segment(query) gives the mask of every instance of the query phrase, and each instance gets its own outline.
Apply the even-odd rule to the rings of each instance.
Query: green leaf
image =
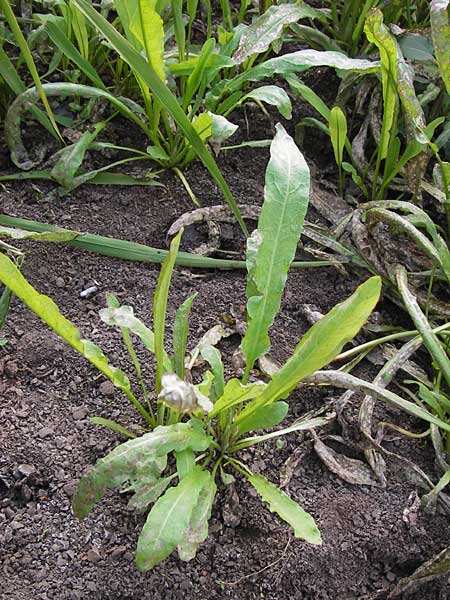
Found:
[[[313,90],[298,79],[295,75],[291,74],[286,76],[285,78],[294,93],[298,95],[312,106],[327,122],[329,119],[331,111],[321,98]]]
[[[378,302],[381,290],[381,277],[372,277],[363,284],[345,301],[337,305],[326,315],[311,327],[299,343],[291,356],[281,368],[273,376],[271,381],[257,398],[246,407],[236,419],[237,424],[261,407],[282,398],[286,398],[301,380],[331,362],[339,353],[344,345],[354,337],[365,322]]]
[[[310,177],[308,167],[300,151],[282,126],[277,124],[277,133],[271,145],[271,157],[266,170],[265,195],[256,233],[252,234],[252,241],[256,240],[257,247],[254,259],[254,265],[249,272],[247,291],[248,328],[242,342],[242,347],[246,360],[246,380],[256,359],[270,349],[270,343],[268,332],[279,309],[289,266],[294,258],[309,200],[309,191]]]
[[[212,118],[211,134],[211,138],[216,144],[220,144],[226,140],[234,134],[239,126],[232,123],[222,115],[218,115],[211,113],[209,113]]]
[[[208,421],[221,412],[227,410],[233,406],[255,398],[260,395],[265,386],[263,383],[255,383],[244,385],[236,378],[233,378],[228,380],[225,386],[223,394],[215,403],[213,411],[208,416]]]
[[[106,38],[123,59],[132,69],[143,80],[158,99],[161,105],[165,107],[191,144],[193,148],[212,176],[225,197],[244,233],[247,234],[247,229],[235,200],[218,166],[180,106],[177,100],[151,66],[115,29],[107,20],[100,15],[90,3],[85,0],[74,0],[75,3],[85,15]]]
[[[303,539],[312,544],[319,545],[322,543],[321,536],[314,519],[286,494],[276,486],[260,475],[246,475],[249,481],[264,501],[268,503],[270,511],[276,513],[294,529],[295,537]]]
[[[145,48],[148,61],[151,65],[155,72],[164,83],[165,80],[165,65],[163,56],[164,52],[164,31],[163,22],[160,16],[155,10],[156,0],[139,0],[139,5],[141,36],[140,40]]]
[[[288,3],[270,7],[249,26],[245,28],[241,36],[239,46],[233,57],[236,61],[238,65],[254,54],[259,54],[266,51],[270,45],[281,36],[283,28],[287,25],[298,21],[303,18],[323,18],[323,14],[304,3],[297,5]]]
[[[329,131],[334,153],[335,160],[338,166],[342,165],[345,142],[347,134],[347,121],[345,115],[340,107],[336,106],[330,111],[328,123]]]
[[[214,385],[214,393],[211,398],[213,402],[217,398],[221,397],[223,395],[225,386],[224,377],[224,368],[220,351],[211,344],[202,344],[200,351],[203,359],[207,361],[211,368],[214,378],[213,387]]]
[[[6,236],[18,240],[29,239],[52,242],[64,242],[76,239],[80,233],[68,230],[62,231],[53,231],[43,232],[27,231],[22,229],[0,226],[0,236]]]
[[[438,62],[442,78],[448,94],[450,94],[450,26],[448,14],[449,0],[431,0],[430,7],[430,16],[432,32],[432,36],[436,58]]]
[[[51,171],[52,178],[69,192],[73,189],[73,180],[85,157],[87,151],[100,132],[104,129],[106,122],[96,123],[92,131],[87,131],[83,133],[77,141],[61,150],[58,154],[58,159]]]
[[[99,417],[93,417],[89,419],[91,423],[105,427],[113,431],[122,435],[127,438],[135,439],[137,436],[118,423],[112,420]]]
[[[211,475],[199,466],[195,466],[179,483],[176,487],[171,487],[157,501],[149,514],[138,541],[136,556],[136,565],[140,571],[147,571],[170,555],[173,550],[180,544],[182,544],[189,530],[190,523],[201,493]]]
[[[101,500],[107,490],[114,488],[130,480],[131,488],[140,494],[149,481],[154,484],[167,464],[167,454],[172,451],[178,452],[189,448],[196,451],[203,451],[209,447],[211,439],[204,430],[200,421],[192,420],[187,423],[180,423],[168,426],[158,426],[155,430],[140,437],[128,441],[118,446],[104,458],[100,459],[87,475],[80,480],[77,490],[73,498],[73,506],[74,514],[80,518],[86,517],[91,511],[95,504]]]
[[[380,54],[381,64],[381,71],[383,95],[383,120],[379,145],[379,160],[386,158],[388,150],[391,132],[394,125],[397,102],[397,70],[396,65],[397,55],[397,51],[395,42],[389,31],[383,23],[383,13],[377,7],[370,10],[366,19],[364,30],[368,40],[378,48]]]
[[[240,422],[238,427],[238,431],[240,435],[244,434],[251,431],[262,429],[269,429],[279,424],[285,417],[289,409],[289,405],[286,402],[280,401],[267,406],[264,406],[260,408],[254,413]]]
[[[188,561],[194,558],[198,547],[207,537],[208,533],[208,522],[210,518],[213,504],[217,489],[216,485],[212,476],[208,472],[208,476],[200,492],[197,503],[192,512],[188,527],[183,540],[178,544],[177,549],[180,559],[184,561]]]
[[[290,99],[285,90],[275,85],[268,85],[266,86],[262,86],[253,90],[244,96],[240,102],[241,103],[250,98],[251,99],[258,100],[274,106],[277,108],[281,115],[287,119],[291,119],[292,115],[292,108]]]
[[[44,22],[44,29],[56,47],[60,49],[67,58],[73,63],[91,80],[95,87],[106,89],[105,85],[91,64],[85,59],[67,36],[64,30],[64,18],[49,14],[38,15]]]
[[[186,347],[189,329],[189,316],[193,301],[198,293],[194,293],[183,302],[178,309],[175,317],[173,329],[174,370],[181,379],[184,379],[185,361]]]
[[[180,480],[186,476],[189,472],[195,465],[195,457],[194,452],[190,449],[180,451],[176,452],[176,464],[178,477]]]
[[[161,378],[166,369],[164,361],[165,357],[164,343],[165,325],[169,288],[173,270],[183,230],[182,228],[179,233],[173,239],[171,243],[169,252],[162,266],[154,295],[153,310],[153,317],[155,348],[156,368],[156,381],[155,385],[157,394],[161,391]]]

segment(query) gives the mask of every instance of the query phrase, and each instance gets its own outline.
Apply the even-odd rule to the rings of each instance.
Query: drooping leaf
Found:
[[[176,487],[171,487],[156,502],[148,516],[147,520],[139,537],[136,554],[136,565],[140,571],[147,571],[170,555],[173,550],[186,538],[194,511],[199,503],[199,497],[211,475],[199,466],[195,466],[179,483]]]
[[[184,423],[180,423],[168,426],[160,426],[151,432],[140,437],[128,441],[118,446],[104,458],[100,459],[88,474],[81,479],[72,502],[74,513],[77,517],[82,518],[86,517],[97,502],[101,500],[107,489],[112,489],[123,484],[129,480],[131,484],[130,489],[135,490],[139,495],[150,482],[153,486],[166,466],[168,452],[181,451],[189,448],[196,451],[206,450],[210,443],[210,438],[203,429],[201,422],[194,420]]]
[[[291,119],[292,115],[292,108],[290,99],[285,90],[275,85],[268,85],[259,87],[246,94],[242,99],[241,102],[243,102],[247,99],[255,99],[274,106],[277,108],[281,115],[287,119]]]
[[[283,28],[287,25],[298,21],[303,18],[323,18],[323,14],[306,4],[305,2],[300,5],[292,4],[282,4],[275,6],[271,6],[249,26],[246,27],[241,34],[239,46],[233,57],[236,61],[238,65],[254,54],[259,54],[266,51],[274,41],[278,39],[282,33]]]
[[[261,407],[254,413],[241,421],[238,426],[239,434],[243,434],[260,429],[269,429],[279,424],[285,417],[289,409],[289,405],[286,402],[280,401],[269,405]]]
[[[192,512],[188,527],[183,540],[178,544],[177,549],[180,559],[184,561],[188,561],[194,558],[198,547],[207,537],[208,533],[208,522],[210,518],[217,487],[212,476],[208,473],[209,477],[205,481],[198,498],[196,506]]]
[[[321,536],[314,519],[286,494],[276,486],[260,475],[246,475],[252,485],[264,501],[268,504],[271,511],[276,513],[294,529],[295,537],[303,539],[312,544],[319,545],[322,543]]]
[[[381,279],[377,277],[372,277],[363,284],[345,301],[337,305],[321,319],[311,327],[298,344],[292,355],[286,362],[273,376],[271,381],[257,398],[242,411],[236,421],[238,423],[254,412],[260,407],[271,403],[279,399],[286,398],[301,380],[331,362],[339,353],[344,345],[354,337],[365,322],[378,302],[381,290]]]
[[[449,0],[431,0],[430,7],[430,16],[432,32],[432,36],[436,58],[438,62],[442,78],[448,94],[450,94],[450,26],[448,12]]]
[[[289,266],[294,258],[309,200],[309,169],[300,151],[282,126],[277,124],[277,133],[271,146],[271,157],[266,171],[265,196],[258,224],[258,233],[260,241],[255,258],[255,267],[249,275],[249,282],[247,290],[247,302],[248,328],[242,342],[242,348],[246,358],[246,376],[247,378],[256,359],[270,349],[270,343],[268,332],[279,309]]]
[[[387,155],[391,133],[394,123],[397,104],[397,70],[396,66],[397,54],[395,41],[386,27],[383,22],[383,14],[380,9],[374,8],[369,11],[364,28],[367,38],[371,43],[375,44],[379,51],[381,62],[381,71],[383,94],[383,120],[379,146],[379,155],[380,159],[384,159]]]
[[[171,242],[169,253],[162,266],[154,296],[153,309],[153,316],[156,368],[156,380],[155,387],[158,394],[161,390],[161,377],[166,370],[165,365],[165,355],[164,342],[166,314],[169,290],[172,274],[183,230],[180,231]]]

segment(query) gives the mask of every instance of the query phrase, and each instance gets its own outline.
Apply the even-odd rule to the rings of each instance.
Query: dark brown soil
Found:
[[[6,327],[7,346],[0,351],[0,597],[12,600],[101,600],[175,599],[210,600],[214,598],[257,599],[341,600],[368,597],[378,591],[388,589],[450,543],[446,516],[418,514],[417,522],[410,526],[403,515],[414,499],[415,487],[391,467],[387,489],[348,485],[326,470],[310,449],[307,438],[291,435],[281,449],[271,442],[244,454],[251,468],[278,484],[283,463],[300,447],[305,451],[294,473],[287,492],[316,517],[325,542],[318,548],[294,539],[286,526],[265,508],[245,482],[237,482],[239,525],[226,526],[223,519],[224,495],[219,495],[214,507],[209,537],[194,560],[185,564],[173,556],[147,574],[140,574],[133,565],[133,551],[145,517],[128,512],[125,498],[112,492],[83,523],[74,519],[69,502],[77,481],[85,469],[119,441],[116,435],[87,421],[96,414],[127,425],[140,422],[123,396],[102,386],[103,379],[15,299]],[[53,186],[40,182],[5,185],[0,194],[4,213],[52,222],[70,228],[123,238],[164,248],[166,231],[175,218],[192,207],[183,187],[173,175],[163,177],[166,188],[85,187],[59,200],[48,194]],[[129,365],[118,336],[100,321],[97,311],[105,305],[105,292],[114,292],[122,302],[132,305],[139,316],[149,321],[158,267],[99,257],[61,245],[28,243],[24,273],[38,290],[51,296],[87,337],[101,346],[115,365]],[[291,271],[280,312],[272,332],[274,354],[279,358],[286,357],[309,326],[297,310],[301,303],[311,303],[324,312],[353,292],[359,279],[342,275],[332,268]],[[179,268],[174,275],[170,297],[169,320],[182,300],[195,289],[198,293],[191,316],[192,343],[246,297],[244,272],[193,272]],[[261,202],[268,150],[230,152],[219,161],[238,203]],[[428,441],[398,441],[387,444],[389,449],[414,459],[434,480],[437,475]],[[221,203],[222,199],[201,166],[194,163],[186,174],[202,204]],[[290,420],[323,404],[326,392],[305,390],[295,392],[290,399]],[[401,598],[411,600],[443,600],[450,597],[446,577]],[[407,424],[418,431],[424,424],[407,420],[395,410],[377,407],[377,418]],[[89,299],[80,299],[80,292],[95,283],[100,291]],[[5,155],[3,170],[11,170]],[[386,305],[392,319],[400,318]],[[151,385],[153,371],[145,369]],[[315,147],[315,156],[321,156],[322,148]]]

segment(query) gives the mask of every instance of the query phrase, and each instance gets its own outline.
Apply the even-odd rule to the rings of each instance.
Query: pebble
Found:
[[[70,480],[63,486],[63,490],[67,495],[67,496],[71,497],[74,495],[77,485],[78,481],[76,480]]]
[[[17,361],[7,361],[4,367],[4,371],[7,376],[11,378],[13,378],[17,376],[19,370]]]
[[[86,559],[90,562],[94,562],[92,563],[98,562],[101,558],[99,551],[94,545],[86,554]]]
[[[57,277],[55,282],[57,287],[60,288],[64,288],[65,286],[65,282],[63,278],[61,277]]]
[[[72,410],[72,415],[74,420],[78,421],[83,419],[88,415],[89,411],[88,407],[82,406],[81,407],[77,407],[73,409]]]
[[[39,438],[44,439],[51,437],[54,433],[54,431],[52,428],[48,427],[45,427],[38,431],[38,434]]]
[[[113,396],[115,392],[115,389],[113,385],[110,381],[105,381],[100,384],[99,389],[100,393],[105,396]]]

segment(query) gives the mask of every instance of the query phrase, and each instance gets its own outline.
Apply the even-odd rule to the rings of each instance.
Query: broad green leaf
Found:
[[[217,489],[216,485],[212,476],[208,473],[209,476],[206,480],[200,492],[196,506],[192,512],[188,527],[183,540],[178,544],[177,549],[180,559],[184,561],[188,561],[194,558],[198,547],[207,537],[208,533],[208,522],[210,518],[213,504]]]
[[[394,125],[397,106],[397,69],[396,65],[397,57],[397,51],[395,42],[389,31],[383,23],[383,13],[377,7],[370,10],[366,19],[364,30],[368,40],[378,48],[380,54],[381,64],[381,71],[383,95],[383,120],[379,145],[379,153],[378,155],[380,160],[386,158],[392,129]]]
[[[138,541],[136,556],[136,565],[140,571],[147,571],[170,555],[175,548],[186,538],[194,511],[199,503],[200,495],[211,475],[199,466],[195,466],[179,483],[176,487],[171,487],[157,501],[149,514]]]
[[[40,232],[28,231],[22,229],[0,226],[0,236],[6,236],[18,240],[29,239],[53,242],[64,242],[76,239],[80,233],[68,230],[59,232],[57,231]]]
[[[349,71],[357,73],[371,73],[379,71],[381,64],[377,61],[371,61],[363,59],[355,59],[349,58],[343,53],[331,51],[300,50],[295,52],[287,54],[267,60],[260,64],[245,71],[241,74],[231,80],[226,80],[217,85],[217,89],[226,89],[228,93],[241,90],[245,82],[250,81],[259,81],[277,74],[285,75],[302,71],[312,67],[316,67],[325,66],[344,71]],[[214,94],[218,92],[214,88],[211,93]]]
[[[433,54],[433,46],[431,38],[423,33],[404,33],[397,39],[400,46],[402,53],[406,59],[415,62],[423,62],[434,63],[435,61]]]
[[[125,328],[139,337],[146,349],[155,354],[155,344],[153,331],[149,328],[138,318],[134,314],[133,307],[124,305],[119,307],[110,307],[99,310],[99,315],[103,322],[110,326],[114,326],[118,328]],[[164,369],[168,371],[171,369],[171,362],[167,353],[164,353]]]
[[[211,113],[209,113],[212,118],[211,138],[216,144],[220,144],[226,140],[234,134],[239,126],[234,124],[229,121],[224,116]]]
[[[337,305],[326,315],[311,327],[299,343],[291,356],[281,368],[273,376],[271,381],[257,398],[252,402],[241,412],[236,421],[238,424],[261,407],[280,399],[286,398],[301,380],[331,362],[339,353],[344,345],[356,335],[378,302],[381,290],[381,279],[377,277],[372,277],[363,284],[345,301]]]
[[[173,239],[171,243],[169,252],[162,266],[154,295],[153,308],[153,319],[155,348],[156,368],[156,380],[155,387],[158,395],[161,390],[161,378],[164,372],[167,371],[165,364],[165,351],[164,347],[165,325],[168,297],[171,278],[183,230],[182,228],[179,233]]]
[[[288,3],[270,7],[250,25],[244,29],[240,38],[239,46],[233,57],[239,65],[254,54],[259,54],[266,51],[281,35],[284,27],[303,18],[323,18],[323,14],[311,7],[305,3],[298,5]]]
[[[214,388],[214,393],[211,398],[214,403],[215,398],[219,398],[223,395],[225,386],[224,377],[224,368],[220,351],[214,346],[210,344],[203,344],[200,349],[201,355],[205,361],[207,361],[211,368],[214,378],[213,386]]]
[[[241,103],[250,98],[251,99],[258,100],[276,107],[282,116],[290,120],[292,116],[292,108],[290,99],[285,90],[275,85],[268,85],[256,88],[247,94],[242,98]]]
[[[158,99],[161,105],[165,107],[191,144],[193,148],[208,170],[226,199],[244,233],[247,234],[247,229],[235,200],[218,166],[180,106],[177,100],[151,66],[115,29],[105,18],[101,16],[87,0],[73,0],[85,15],[106,38],[123,59],[132,69],[143,80]]]
[[[196,451],[203,451],[209,447],[211,439],[206,433],[200,421],[192,420],[186,423],[180,423],[168,426],[158,426],[155,430],[140,437],[128,441],[118,446],[104,458],[100,459],[87,475],[81,478],[76,492],[73,498],[73,506],[74,514],[80,518],[86,517],[95,505],[104,495],[107,489],[112,489],[130,481],[129,489],[140,495],[149,483],[154,484],[159,478],[167,463],[167,454],[173,451],[177,452],[189,448]]]
[[[271,157],[266,170],[264,201],[258,224],[258,247],[256,251],[254,270],[249,274],[249,282],[247,290],[247,304],[248,328],[242,342],[242,347],[246,360],[246,376],[247,378],[256,359],[270,349],[269,330],[279,309],[289,267],[294,258],[308,204],[310,179],[308,166],[297,146],[279,123],[276,135],[271,146]]]
[[[265,384],[261,383],[252,383],[244,386],[238,379],[233,378],[228,380],[225,386],[223,394],[215,403],[213,411],[208,416],[209,420],[221,412],[239,404],[255,398],[260,395],[263,389],[265,389]]]
[[[342,166],[343,156],[343,151],[345,146],[345,142],[347,134],[347,120],[341,108],[336,105],[330,112],[328,123],[329,131],[334,153],[335,160],[338,166]]]
[[[187,449],[180,451],[176,452],[176,464],[178,477],[180,480],[188,474],[191,469],[195,466],[195,457],[194,453],[192,449]]]
[[[449,0],[431,0],[430,7],[430,16],[432,32],[432,36],[436,58],[438,62],[442,78],[448,94],[450,94],[450,27],[448,9],[450,3]]]
[[[279,401],[269,405],[261,407],[254,413],[240,422],[238,427],[238,431],[241,435],[251,431],[254,431],[260,429],[269,429],[279,424],[285,417],[290,406],[284,401]]]
[[[193,301],[198,293],[194,293],[183,302],[178,309],[175,318],[173,328],[173,339],[174,361],[174,369],[180,379],[184,379],[186,347],[189,329],[189,316]]]
[[[142,480],[141,478],[139,482],[135,481],[132,487],[127,488],[124,492],[134,492],[128,503],[128,507],[142,513],[147,510],[150,504],[156,502],[159,497],[163,494],[173,478],[172,476],[157,478],[159,479],[153,479],[148,476],[147,472]]]
[[[314,519],[286,494],[276,486],[260,475],[246,475],[249,481],[264,501],[268,504],[271,511],[276,513],[294,529],[295,537],[303,539],[312,544],[319,545],[322,543],[321,536]]]
[[[140,23],[142,44],[145,49],[148,61],[151,65],[156,73],[164,83],[165,80],[165,65],[163,56],[164,52],[164,31],[163,22],[160,16],[155,10],[156,0],[139,0]]]

